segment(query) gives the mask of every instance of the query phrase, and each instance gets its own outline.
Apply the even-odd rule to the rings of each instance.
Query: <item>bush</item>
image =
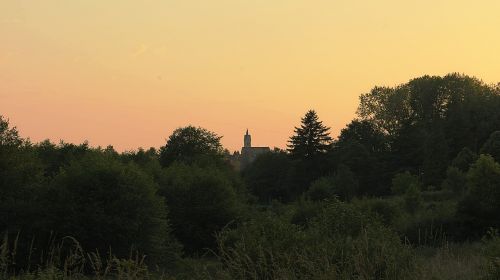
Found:
[[[168,267],[172,267],[180,252],[178,243],[172,238],[167,217],[166,207],[161,197],[156,195],[157,186],[150,177],[141,172],[136,165],[124,164],[113,158],[101,153],[92,153],[77,161],[73,161],[56,176],[51,184],[47,199],[51,206],[46,217],[47,224],[46,229],[55,231],[60,236],[71,236],[78,240],[84,249],[91,251],[97,250],[101,253],[106,253],[110,250],[119,258],[128,256],[131,250],[146,254],[150,262],[164,264]]]
[[[463,238],[459,221],[456,217],[456,201],[442,201],[438,203],[430,203],[424,204],[416,211],[412,214],[407,216],[403,216],[394,224],[394,228],[411,243],[418,246],[442,246],[445,242]]]
[[[164,170],[160,179],[160,193],[166,200],[170,213],[175,235],[184,245],[186,252],[191,253],[200,253],[209,248],[215,248],[215,233],[231,222],[239,219],[242,213],[243,205],[237,193],[236,187],[230,177],[222,171],[214,167],[205,167],[191,166],[180,163],[173,163],[170,167]]]
[[[319,201],[334,197],[332,196],[335,196],[335,188],[333,179],[329,177],[322,177],[312,182],[312,183],[305,195],[311,200],[314,201]]]
[[[288,207],[288,208],[292,210],[291,220],[290,218],[291,223],[305,227],[309,226],[310,222],[314,220],[321,212],[323,208],[325,203],[328,203],[327,200],[317,201],[313,201],[302,198]],[[286,215],[281,215],[284,216]]]
[[[362,211],[371,215],[377,216],[384,224],[388,226],[393,225],[403,216],[403,210],[399,199],[370,198],[364,198],[364,199],[352,201],[357,206]]]
[[[481,155],[477,161],[472,165],[467,175],[467,181],[468,191],[460,203],[459,207],[459,211],[462,218],[471,232],[481,236],[490,227],[500,228],[500,221],[499,217],[500,209],[500,164],[496,163],[490,155]]]
[[[420,183],[418,177],[414,176],[407,171],[406,172],[397,174],[392,180],[392,187],[391,189],[393,194],[399,194],[397,195],[405,194],[408,189],[413,185],[417,187],[418,188],[420,187]]]
[[[356,195],[359,185],[359,183],[355,177],[353,173],[347,165],[340,164],[333,179],[334,180],[335,194],[336,194],[345,201],[350,201]]]

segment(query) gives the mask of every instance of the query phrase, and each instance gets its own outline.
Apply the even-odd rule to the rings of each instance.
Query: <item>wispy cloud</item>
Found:
[[[140,44],[133,52],[132,55],[133,57],[137,57],[145,53],[149,50],[149,46],[148,46],[144,44]]]

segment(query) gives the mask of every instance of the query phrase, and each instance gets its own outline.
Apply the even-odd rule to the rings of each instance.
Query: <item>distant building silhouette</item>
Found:
[[[251,136],[247,130],[244,136],[244,144],[240,152],[234,152],[230,159],[231,163],[238,169],[244,169],[256,159],[258,155],[271,151],[269,147],[252,147],[251,142]]]

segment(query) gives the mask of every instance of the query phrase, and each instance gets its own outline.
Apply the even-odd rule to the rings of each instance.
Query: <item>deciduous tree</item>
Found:
[[[221,157],[223,153],[223,148],[220,142],[221,136],[216,135],[215,133],[200,127],[189,126],[176,129],[169,138],[165,146],[160,148],[160,162],[163,166],[167,166],[176,161],[187,163],[191,163],[204,157]]]

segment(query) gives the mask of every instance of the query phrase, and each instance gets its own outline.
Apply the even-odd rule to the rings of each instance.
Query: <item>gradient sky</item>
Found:
[[[80,143],[86,139],[94,146],[111,144],[119,151],[160,146],[175,128],[191,124],[204,127],[224,136],[223,144],[232,151],[241,147],[245,130],[249,128],[255,145],[285,147],[288,138],[304,113],[311,108],[316,109],[321,119],[331,127],[334,135],[354,117],[359,95],[378,85],[394,86],[424,74],[441,75],[451,72],[458,72],[476,76],[489,83],[500,82],[500,0],[428,0],[412,1],[390,0],[195,0],[0,0],[0,113],[17,126],[23,136],[38,141],[45,139]]]

